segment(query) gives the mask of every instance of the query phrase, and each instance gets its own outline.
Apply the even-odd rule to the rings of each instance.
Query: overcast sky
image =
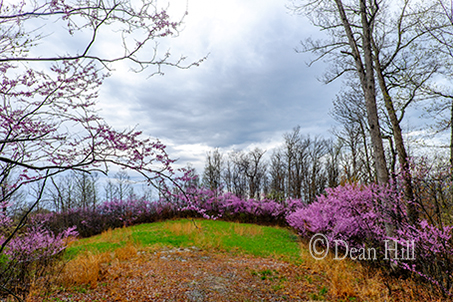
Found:
[[[184,28],[179,37],[162,42],[161,48],[164,52],[168,45],[176,59],[182,54],[188,56],[187,62],[194,61],[208,55],[208,59],[199,66],[186,70],[170,68],[164,69],[165,75],[148,78],[143,74],[117,71],[109,78],[101,89],[99,104],[103,116],[116,127],[138,126],[147,135],[161,139],[169,148],[169,154],[183,165],[189,162],[200,172],[206,152],[218,146],[221,150],[242,149],[257,146],[269,150],[282,142],[282,135],[300,124],[303,133],[327,137],[334,122],[328,113],[342,82],[326,85],[318,81],[326,66],[320,63],[308,68],[311,55],[295,53],[301,40],[318,32],[301,16],[293,15],[287,7],[290,2],[283,0],[188,0],[188,14],[184,20]],[[181,17],[186,7],[186,0],[171,1],[169,13],[177,19]]]

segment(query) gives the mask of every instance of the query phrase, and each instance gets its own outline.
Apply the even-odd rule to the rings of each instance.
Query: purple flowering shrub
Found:
[[[334,188],[330,188],[326,189],[326,195],[320,195],[315,202],[288,215],[286,219],[289,225],[298,231],[302,235],[308,237],[316,233],[321,233],[325,235],[329,241],[338,240],[344,240],[350,245],[356,248],[362,247],[365,240],[372,238],[378,240],[383,240],[385,236],[385,230],[381,215],[378,214],[380,206],[377,202],[375,188],[355,185],[347,185]]]
[[[0,245],[2,249],[0,253],[0,283],[5,287],[15,289],[15,292],[20,294],[25,297],[29,290],[31,285],[36,279],[44,277],[48,271],[52,269],[66,247],[69,239],[79,236],[74,227],[65,229],[63,232],[56,234],[45,228],[42,224],[32,223],[23,227],[11,238],[9,237],[17,226],[13,220],[3,211],[0,215]]]
[[[44,259],[49,259],[61,253],[66,248],[66,244],[69,238],[75,237],[79,234],[75,231],[75,227],[69,228],[63,232],[56,235],[48,230],[45,229],[41,226],[32,226],[25,232],[14,237],[6,246],[4,253],[11,261],[16,261],[22,263],[30,263],[42,261]],[[3,244],[5,237],[1,235],[0,240],[0,244]]]
[[[260,200],[252,199],[244,199],[228,192],[223,193],[201,188],[192,188],[185,194],[180,194],[172,197],[180,204],[187,205],[179,208],[179,211],[191,211],[192,214],[209,219],[214,219],[221,218],[222,220],[243,222],[246,223],[270,224],[277,225],[286,225],[286,216],[296,210],[305,206],[305,203],[297,199],[289,199],[282,202],[277,202],[273,200],[265,199]]]
[[[171,203],[159,201],[153,202],[142,200],[128,199],[130,200],[116,200],[105,202],[95,208],[77,208],[59,212],[35,215],[34,219],[41,221],[50,229],[56,232],[61,232],[70,226],[75,226],[78,232],[80,237],[88,237],[93,236],[109,229],[143,223],[147,223],[179,217],[176,205]]]
[[[348,185],[326,189],[326,195],[318,196],[317,201],[288,215],[287,222],[303,236],[309,239],[313,234],[320,233],[326,236],[331,243],[338,239],[347,243],[348,249],[373,248],[377,251],[377,261],[371,261],[367,264],[373,265],[377,264],[386,269],[395,270],[395,265],[401,269],[400,273],[413,274],[438,287],[444,295],[450,295],[452,285],[453,257],[453,251],[452,226],[429,224],[426,219],[421,219],[416,226],[410,224],[405,209],[403,198],[399,190],[391,186],[380,186],[374,184],[370,185]],[[392,246],[387,242],[396,242],[399,253],[392,261],[390,255]],[[393,226],[393,234],[387,234],[385,224]],[[408,244],[414,249],[408,253],[407,248]],[[405,255],[400,247],[406,248]],[[342,252],[347,252],[345,247]]]
[[[191,217],[202,217],[208,219],[216,219],[220,218],[227,221],[235,221],[247,223],[269,224],[278,225],[286,225],[286,216],[297,209],[301,208],[306,205],[299,200],[291,199],[281,202],[265,199],[261,200],[251,199],[242,199],[233,194],[228,192],[224,193],[207,189],[191,188],[184,194],[177,194],[173,195],[170,203],[177,204],[176,212],[180,215]]]
[[[253,199],[243,200],[230,193],[222,193],[201,189],[190,189],[184,194],[180,193],[171,195],[156,201],[137,200],[133,199],[127,200],[117,200],[105,202],[95,208],[78,208],[67,211],[35,215],[35,219],[43,222],[46,227],[57,233],[61,232],[71,226],[75,226],[80,236],[87,237],[95,235],[109,229],[176,218],[195,218],[202,217],[208,219],[216,219],[220,218],[223,220],[263,224],[286,225],[286,216],[295,210],[305,206],[300,200],[289,200],[279,203],[272,200],[257,200]]]
[[[265,223],[284,224],[285,215],[284,217],[285,209],[283,205],[271,200],[259,200],[251,199],[245,200],[238,197],[231,193],[218,194],[218,192],[204,189],[195,189],[190,192],[189,199],[184,196],[178,196],[186,206],[180,208],[180,211],[190,211],[194,214],[209,219],[213,219],[222,218],[223,220],[259,223]]]
[[[417,227],[407,225],[403,228],[398,229],[395,236],[389,238],[396,241],[400,246],[409,241],[414,243],[414,249],[415,261],[410,261],[406,262],[402,261],[396,262],[400,267],[414,275],[436,286],[440,289],[443,295],[452,297],[453,278],[451,273],[453,270],[453,240],[452,235],[453,226],[442,225],[436,226],[428,223],[427,220],[421,220]]]
[[[404,199],[400,189],[396,186],[362,185],[349,185],[326,189],[326,194],[318,196],[316,201],[308,205],[299,200],[287,200],[279,202],[272,200],[241,199],[232,194],[198,188],[186,188],[185,192],[175,190],[154,202],[143,200],[117,200],[106,202],[93,209],[75,209],[65,212],[47,214],[40,217],[46,227],[59,234],[70,226],[76,226],[80,236],[86,237],[94,235],[108,229],[175,218],[203,217],[207,219],[220,219],[230,221],[291,226],[303,236],[309,238],[316,233],[323,233],[330,241],[341,240],[347,243],[349,249],[374,248],[377,253],[377,261],[369,261],[369,265],[378,265],[395,273],[395,265],[399,268],[398,273],[407,275],[413,274],[439,287],[444,294],[448,294],[452,285],[451,273],[453,269],[453,248],[452,227],[444,224],[429,223],[424,215],[416,226],[410,224],[406,212],[407,203]],[[414,242],[415,259],[398,259],[394,263],[385,258],[386,240],[394,240],[399,246],[403,246],[408,242]],[[389,225],[392,233],[388,233]],[[343,252],[347,251],[343,245]]]

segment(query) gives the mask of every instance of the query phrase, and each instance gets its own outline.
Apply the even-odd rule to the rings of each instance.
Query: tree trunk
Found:
[[[453,100],[452,98],[451,109],[450,128],[451,133],[450,144],[450,182],[451,180],[450,187],[450,200],[453,204]]]
[[[412,202],[414,201],[411,172],[407,153],[405,147],[399,120],[397,118],[392,99],[389,93],[380,63],[378,54],[379,54],[378,50],[375,48],[375,65],[379,83],[384,100],[386,109],[389,116],[393,131],[394,140],[399,162],[401,166],[405,198],[407,202],[407,206],[408,216],[411,223],[415,224],[418,219],[418,213],[416,207]]]
[[[370,182],[373,181],[375,181],[373,176],[370,164],[371,160],[370,159],[369,151],[366,134],[365,127],[361,121],[360,125],[360,129],[362,137],[364,147],[365,159],[366,160],[365,164],[366,168],[367,176]]]
[[[359,47],[355,40],[341,0],[335,0],[352,52],[354,58],[357,71],[365,97],[367,116],[370,129],[370,133],[372,144],[378,183],[383,184],[387,184],[389,179],[379,122],[376,99],[375,81],[373,63],[372,51],[371,26],[367,16],[367,5],[366,0],[360,0],[360,9],[362,28],[362,47],[365,64],[364,68]],[[395,226],[390,222],[386,220],[385,227],[387,236],[392,237],[395,232]],[[391,241],[390,248],[394,248]],[[389,206],[384,204],[384,207]]]
[[[452,102],[451,105],[450,111],[451,109],[450,126],[451,135],[450,140],[450,169],[452,169],[453,171],[453,99],[450,101]],[[453,174],[452,172],[452,176],[453,178]]]
[[[372,144],[378,183],[384,184],[388,183],[389,179],[379,122],[376,100],[376,96],[375,83],[371,43],[371,30],[366,11],[366,0],[360,0],[361,15],[363,31],[363,52],[365,63],[364,67],[359,48],[355,40],[341,0],[335,0],[349,42],[355,62],[356,68],[361,84],[364,93],[367,113],[367,118],[370,129],[370,133]]]

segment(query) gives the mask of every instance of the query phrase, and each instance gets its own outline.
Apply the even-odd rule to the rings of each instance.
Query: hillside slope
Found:
[[[72,243],[66,255],[68,263],[56,282],[57,286],[47,292],[36,289],[27,301],[236,301],[425,301],[429,300],[423,290],[409,281],[397,280],[382,276],[378,270],[370,269],[351,261],[338,261],[328,257],[321,261],[314,260],[310,255],[306,244],[300,242],[297,236],[290,229],[206,220],[176,220],[118,229]]]

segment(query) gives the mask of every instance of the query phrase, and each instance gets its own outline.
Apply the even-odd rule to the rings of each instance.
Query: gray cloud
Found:
[[[190,31],[190,22],[186,26],[186,30],[173,42],[172,53],[190,53],[190,59],[195,60],[210,52],[208,59],[198,67],[187,70],[166,69],[163,77],[159,76],[134,84],[135,74],[128,82],[124,76],[112,77],[106,84],[106,92],[112,103],[123,103],[122,110],[129,111],[127,124],[138,125],[148,135],[171,141],[175,145],[202,145],[227,149],[232,146],[240,146],[270,140],[298,125],[308,134],[326,134],[333,123],[328,113],[332,101],[339,88],[339,83],[327,86],[317,81],[316,77],[321,75],[325,67],[322,63],[308,69],[306,63],[309,59],[309,55],[296,53],[294,49],[307,33],[306,23],[302,18],[288,15],[284,5],[279,1],[270,1],[274,5],[262,16],[255,16],[249,28],[236,32],[237,36],[223,40],[209,32],[195,34]],[[181,159],[185,158],[194,161],[196,156],[180,151]],[[115,113],[107,110],[108,121],[114,120]],[[185,31],[189,31],[185,37]]]

